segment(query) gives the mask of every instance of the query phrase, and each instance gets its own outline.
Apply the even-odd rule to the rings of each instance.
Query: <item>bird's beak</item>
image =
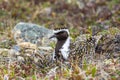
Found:
[[[55,33],[54,35],[52,35],[49,39],[55,38],[56,37]]]

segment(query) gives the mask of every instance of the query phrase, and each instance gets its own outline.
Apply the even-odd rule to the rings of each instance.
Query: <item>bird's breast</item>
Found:
[[[69,55],[70,49],[69,50],[70,44],[70,39],[69,36],[61,48],[60,51],[63,57],[63,58],[67,60],[67,59]]]

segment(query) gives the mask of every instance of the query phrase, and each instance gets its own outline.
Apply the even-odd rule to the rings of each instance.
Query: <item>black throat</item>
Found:
[[[55,51],[56,57],[60,57],[60,50],[66,41],[69,36],[67,31],[62,31],[58,33],[56,33],[57,42],[56,44]]]
[[[67,40],[58,40],[55,48],[55,53],[58,54],[60,49],[61,49],[64,44],[66,41]]]

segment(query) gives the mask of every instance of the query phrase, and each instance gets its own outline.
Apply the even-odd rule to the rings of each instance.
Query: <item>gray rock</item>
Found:
[[[31,61],[32,57],[34,60],[34,58],[36,59],[37,57],[33,55],[41,53],[39,54],[43,56],[45,55],[43,54],[51,53],[52,55],[52,48],[50,47],[50,43],[54,41],[52,40],[51,40],[48,38],[54,34],[53,31],[53,30],[48,29],[43,26],[38,26],[40,25],[29,23],[21,22],[17,24],[12,31],[14,38],[17,43],[18,44],[14,45],[10,51],[10,56],[11,54],[13,58],[14,57],[18,59],[15,59],[21,62],[22,62],[26,59],[28,59],[29,62],[29,58]],[[24,54],[22,54],[21,50],[23,49],[24,50]],[[30,55],[30,59],[29,57]]]
[[[49,40],[49,38],[52,34],[53,36],[53,31],[44,27],[45,26],[40,26],[35,24],[29,23],[21,22],[17,24],[12,31],[13,33],[14,38],[17,43],[24,42],[30,42],[34,44],[38,44],[38,42],[40,46],[45,45],[43,46],[48,46],[51,40]]]

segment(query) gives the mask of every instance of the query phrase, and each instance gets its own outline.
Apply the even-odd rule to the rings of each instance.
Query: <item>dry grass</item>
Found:
[[[79,34],[79,33],[82,34],[86,33],[92,35],[92,26],[96,26],[100,28],[94,32],[98,32],[98,35],[102,34],[103,35],[116,35],[117,32],[119,32],[120,26],[120,15],[119,17],[120,11],[119,0],[106,1],[104,0],[100,1],[100,0],[94,3],[90,3],[86,0],[84,0],[86,5],[83,9],[78,8],[80,6],[77,2],[77,0],[70,0],[71,2],[67,2],[68,0],[64,1],[64,0],[29,0],[31,1],[25,0],[24,2],[20,0],[0,0],[0,51],[0,55],[3,57],[0,57],[0,63],[0,76],[0,80],[3,80],[9,78],[9,80],[15,79],[22,80],[98,80],[102,79],[109,80],[119,80],[120,76],[120,60],[119,56],[116,58],[111,58],[109,59],[105,57],[105,53],[103,54],[95,54],[96,58],[94,58],[91,60],[87,60],[91,55],[85,57],[79,60],[80,59],[75,58],[74,60],[70,58],[70,64],[60,63],[62,62],[56,63],[51,61],[51,56],[52,50],[51,52],[47,52],[45,55],[41,55],[37,52],[37,48],[31,48],[27,49],[23,47],[22,48],[20,52],[20,55],[14,56],[13,54],[12,56],[8,54],[10,52],[13,45],[17,44],[14,40],[14,38],[12,32],[11,32],[14,27],[17,23],[22,21],[26,22],[30,22],[42,25],[45,25],[47,28],[52,29],[60,27],[67,26],[70,30],[71,36],[73,40],[74,41]],[[101,14],[101,12],[94,11],[97,9],[102,9],[103,6],[107,7],[111,10],[109,11],[104,13],[108,15]],[[108,40],[104,43],[109,42],[109,38]],[[54,47],[54,44],[51,44],[52,47]],[[112,12],[114,13],[110,14],[108,14]],[[27,44],[33,46],[35,45]],[[107,49],[104,51],[107,52]],[[29,52],[29,56],[27,55]],[[18,60],[18,56],[20,56],[19,58]]]

